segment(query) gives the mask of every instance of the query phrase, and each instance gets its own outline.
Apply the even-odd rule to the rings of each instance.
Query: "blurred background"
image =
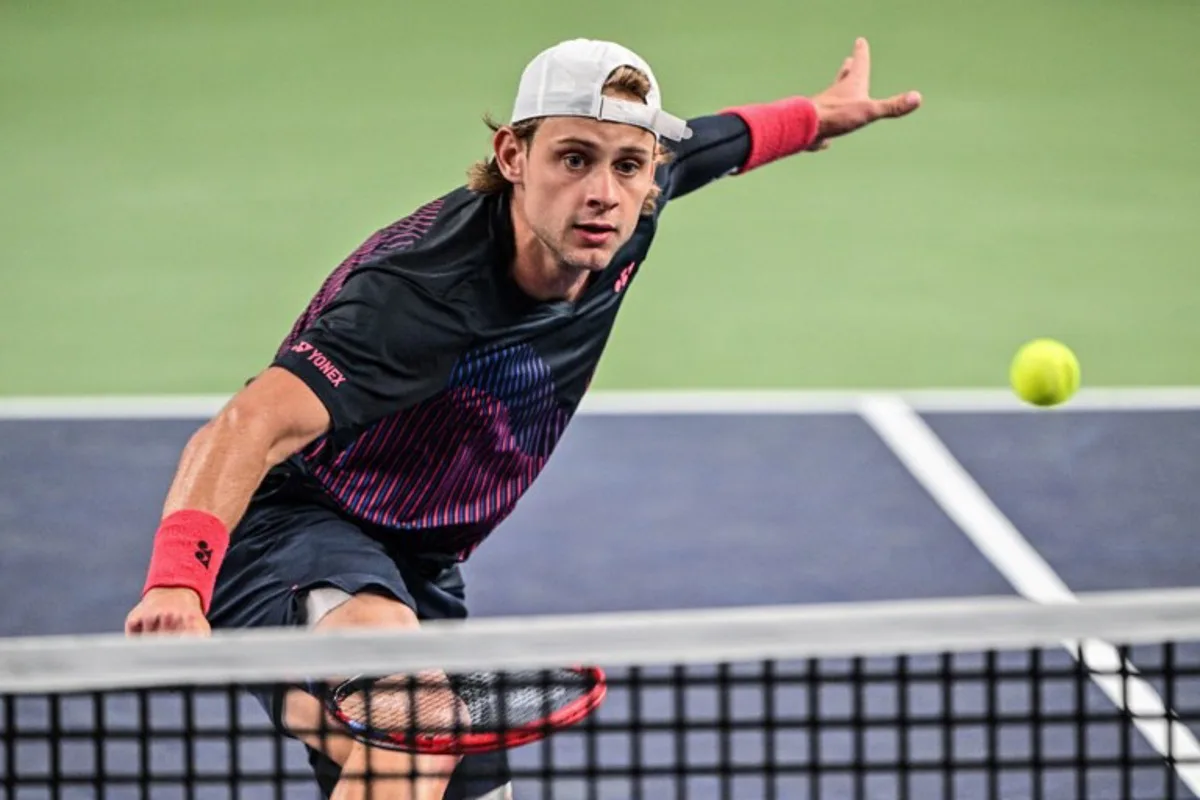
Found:
[[[872,41],[874,94],[921,89],[927,105],[912,118],[865,130],[821,155],[806,155],[710,188],[670,208],[648,265],[624,308],[596,388],[1003,386],[1014,347],[1036,334],[1061,337],[1077,348],[1090,385],[1188,384],[1200,381],[1200,320],[1195,257],[1200,238],[1198,6],[1192,2],[1131,0],[889,3],[876,0],[611,1],[600,6],[532,0],[506,5],[489,2],[144,1],[0,2],[0,153],[2,172],[0,394],[228,393],[262,366],[323,277],[371,232],[462,182],[467,165],[489,151],[483,113],[507,114],[519,73],[531,55],[558,40],[580,36],[617,39],[641,53],[657,71],[668,107],[685,117],[826,87],[859,34]]]

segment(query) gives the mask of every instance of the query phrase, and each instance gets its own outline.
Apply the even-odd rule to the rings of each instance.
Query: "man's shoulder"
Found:
[[[377,241],[376,254],[381,255],[424,247],[466,234],[474,227],[486,224],[492,213],[490,198],[473,192],[463,185],[418,206],[405,216],[377,231],[371,238]]]
[[[375,245],[370,256],[360,265],[368,270],[379,270],[394,273],[430,287],[435,286],[447,287],[474,273],[487,258],[490,251],[495,209],[492,198],[472,192],[465,187],[459,187],[420,206],[406,216],[374,234]]]
[[[501,208],[499,196],[479,194],[464,186],[460,186],[431,202],[439,208],[432,231],[435,235],[428,241],[429,245],[473,245],[478,247],[488,245],[497,232],[496,220]]]

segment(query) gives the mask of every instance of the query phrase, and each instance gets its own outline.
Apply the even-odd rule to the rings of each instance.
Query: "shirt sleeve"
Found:
[[[670,160],[659,169],[658,182],[661,187],[664,200],[682,197],[721,177],[736,172],[747,160],[751,144],[748,125],[741,117],[731,114],[720,114],[689,119],[688,124],[693,133],[692,137],[672,145]]]
[[[804,97],[787,97],[773,102],[745,105],[726,109],[717,114],[695,118],[687,121],[694,135],[674,146],[672,159],[660,169],[657,179],[666,200],[681,197],[719,178],[732,174],[742,174],[807,149],[816,141],[819,125],[817,111],[812,101]]]
[[[344,445],[367,426],[385,416],[425,400],[442,389],[465,340],[463,317],[453,303],[423,285],[416,276],[368,267],[358,269],[308,328],[281,350],[272,364],[296,375],[316,394],[330,413],[333,444]]]

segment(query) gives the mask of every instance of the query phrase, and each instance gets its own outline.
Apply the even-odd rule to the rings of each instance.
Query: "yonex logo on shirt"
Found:
[[[292,351],[298,353],[309,353],[307,361],[311,363],[336,387],[345,381],[345,376],[333,364],[327,357],[309,343],[305,342],[299,342],[291,347]]]

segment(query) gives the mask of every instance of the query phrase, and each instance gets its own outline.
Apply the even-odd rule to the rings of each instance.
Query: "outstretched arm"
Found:
[[[694,135],[679,145],[670,164],[664,167],[662,181],[667,198],[680,197],[716,179],[729,174],[741,174],[796,153],[826,149],[832,139],[848,134],[874,121],[905,116],[919,108],[922,99],[918,92],[909,92],[884,99],[870,98],[870,52],[867,40],[859,37],[855,43],[852,55],[845,59],[830,87],[817,95],[790,97],[771,102],[731,107],[716,114],[689,120]]]

